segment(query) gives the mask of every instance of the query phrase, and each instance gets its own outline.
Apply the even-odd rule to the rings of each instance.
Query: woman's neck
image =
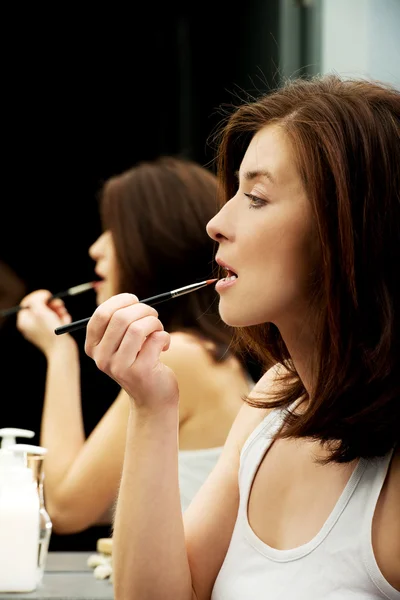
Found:
[[[280,328],[280,332],[294,366],[307,392],[310,398],[315,386],[317,371],[316,338],[311,327],[310,327],[303,321],[298,327],[284,328]]]

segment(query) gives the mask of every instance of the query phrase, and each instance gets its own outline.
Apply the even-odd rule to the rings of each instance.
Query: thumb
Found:
[[[170,344],[170,334],[165,331],[156,331],[148,336],[135,362],[139,365],[145,363],[148,365],[153,365],[159,362],[161,353],[169,348]]]

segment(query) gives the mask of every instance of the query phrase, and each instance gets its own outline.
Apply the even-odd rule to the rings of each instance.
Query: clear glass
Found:
[[[40,504],[40,529],[39,536],[38,559],[38,584],[42,581],[47,558],[49,545],[52,531],[52,523],[45,506],[44,495],[44,477],[43,462],[44,456],[40,455],[30,455],[28,458],[28,466],[32,469],[36,483]]]

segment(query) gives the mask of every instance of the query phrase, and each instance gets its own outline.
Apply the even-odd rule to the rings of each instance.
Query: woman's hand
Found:
[[[64,302],[60,299],[56,299],[49,301],[52,295],[50,291],[46,290],[37,290],[26,296],[19,304],[29,307],[18,312],[17,319],[17,328],[25,338],[36,346],[47,356],[48,356],[57,343],[59,344],[58,337],[54,334],[54,329],[60,326],[71,322],[71,317],[65,307]],[[72,339],[70,335],[68,338]]]
[[[170,337],[159,320],[157,311],[148,305],[140,303],[133,294],[122,293],[111,298],[100,305],[96,310],[88,323],[85,346],[85,351],[95,362],[98,368],[119,383],[134,401],[135,406],[151,414],[162,412],[166,407],[178,404],[178,386],[174,372],[160,361],[160,354],[169,348]]]

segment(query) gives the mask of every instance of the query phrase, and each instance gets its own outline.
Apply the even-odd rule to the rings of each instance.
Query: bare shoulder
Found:
[[[373,520],[372,535],[374,553],[378,565],[385,579],[396,589],[400,591],[400,477],[400,445],[395,449],[387,477],[378,501]]]
[[[210,384],[215,379],[215,371],[217,367],[213,360],[206,341],[204,341],[194,335],[181,332],[175,332],[171,334],[170,347],[160,355],[160,361],[170,368],[175,374],[179,386],[180,402],[180,407],[179,411],[181,423],[185,422],[196,414],[198,410],[202,410],[204,402],[204,398],[208,397]]]
[[[190,391],[189,395],[193,396],[194,390],[198,390],[199,395],[215,367],[211,354],[208,350],[207,341],[203,341],[194,335],[181,332],[175,332],[171,334],[170,348],[160,355],[160,361],[173,370],[177,378],[182,400],[182,394],[186,396],[186,390]]]
[[[198,364],[200,362],[205,365],[209,363],[211,359],[208,347],[212,342],[203,341],[199,338],[192,334],[184,332],[174,332],[170,334],[171,341],[169,349],[160,356],[160,360],[165,364],[174,370],[184,367],[186,369],[189,364],[194,363]]]

